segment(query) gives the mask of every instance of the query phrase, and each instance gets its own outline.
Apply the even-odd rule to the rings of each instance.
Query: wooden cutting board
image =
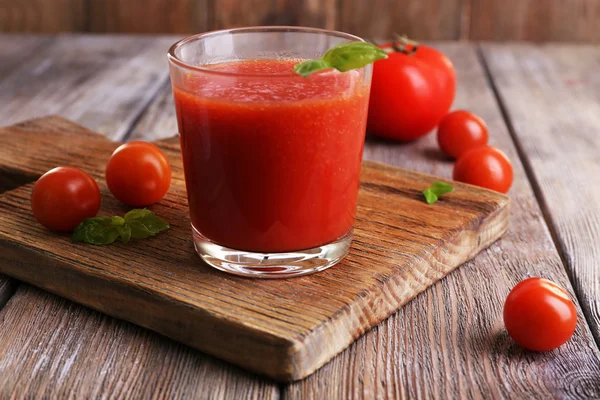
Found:
[[[152,239],[102,247],[72,243],[69,236],[49,232],[33,220],[29,200],[34,180],[53,167],[67,165],[80,167],[96,178],[103,195],[100,215],[124,214],[128,209],[110,195],[103,178],[105,165],[111,153],[118,145],[100,135],[58,117],[47,117],[0,129],[0,191],[5,191],[0,196],[0,272],[108,314],[137,324],[250,370],[282,381],[300,379],[310,374],[383,319],[501,236],[507,230],[509,218],[509,200],[505,195],[454,182],[455,190],[433,205],[424,203],[421,191],[436,179],[430,176],[371,162],[363,163],[355,236],[349,256],[338,265],[318,274],[285,280],[260,280],[230,276],[203,264],[193,249],[178,142],[174,139],[156,142],[169,156],[173,169],[172,187],[163,200],[149,208],[171,223],[172,228]]]

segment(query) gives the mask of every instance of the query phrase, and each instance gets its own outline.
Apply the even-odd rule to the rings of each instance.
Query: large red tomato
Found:
[[[448,112],[454,99],[456,87],[455,70],[450,60],[442,53],[436,49],[399,38],[398,42],[390,43],[380,46],[388,51],[388,58],[379,60],[374,65],[368,119],[368,132],[386,138],[404,141],[417,139],[434,129]]]

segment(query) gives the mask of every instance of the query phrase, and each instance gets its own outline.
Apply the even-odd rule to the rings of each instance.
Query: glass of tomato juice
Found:
[[[264,278],[297,276],[323,270],[337,263],[349,252],[356,212],[360,171],[365,135],[372,65],[349,71],[325,70],[304,78],[292,72],[294,64],[308,59],[319,58],[330,48],[343,42],[363,40],[347,33],[300,27],[252,27],[210,32],[189,37],[173,45],[168,54],[195,249],[205,262],[218,269],[239,275]]]

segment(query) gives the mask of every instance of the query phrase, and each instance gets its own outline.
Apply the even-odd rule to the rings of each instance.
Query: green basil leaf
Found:
[[[316,60],[308,60],[297,64],[293,67],[294,72],[306,78],[308,76],[315,72],[326,69],[332,68],[333,67],[323,60],[318,59]]]
[[[427,189],[423,191],[426,201],[428,204],[432,204],[438,200],[438,196],[431,190],[429,189]]]
[[[104,245],[112,243],[120,236],[119,231],[116,226],[112,224],[112,217],[95,217],[93,218],[86,218],[76,227],[73,233],[72,239],[75,243],[81,241],[97,245]]]
[[[143,239],[156,234],[170,227],[168,223],[149,210],[145,209],[136,209],[127,213],[124,218],[126,223],[131,228],[131,237],[138,239]]]
[[[131,233],[132,233],[131,229],[127,224],[120,226],[117,227],[120,237],[121,241],[124,243],[128,243],[131,238]]]
[[[441,195],[452,192],[454,191],[454,187],[447,183],[439,181],[437,181],[430,185],[429,189],[433,191],[438,197]]]
[[[126,213],[124,217],[125,221],[125,222],[129,222],[133,220],[139,220],[150,214],[152,214],[152,212],[146,208],[142,208],[144,209],[133,209]]]
[[[382,49],[370,43],[364,42],[346,42],[332,48],[325,53],[322,58],[328,64],[339,71],[344,72],[349,70],[361,68],[378,60],[388,57],[387,53]]]
[[[433,204],[438,200],[441,195],[454,191],[453,186],[444,182],[438,181],[431,184],[428,188],[423,191],[423,194],[428,204]]]
[[[129,212],[123,217],[118,216],[86,218],[75,228],[72,238],[73,242],[84,242],[99,245],[104,245],[112,243],[119,238],[124,243],[128,243],[131,238],[142,239],[154,235],[159,232],[169,228],[169,224],[165,221],[147,209],[134,209]]]
[[[361,68],[380,59],[389,57],[384,50],[370,43],[364,42],[345,42],[330,49],[323,55],[321,59],[309,60],[299,63],[294,66],[294,72],[304,77],[306,77],[313,73],[324,69],[333,68],[343,72],[354,69]]]

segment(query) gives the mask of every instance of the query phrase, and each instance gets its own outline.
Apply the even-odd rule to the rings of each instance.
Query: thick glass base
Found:
[[[352,238],[352,231],[332,243],[310,249],[280,253],[260,253],[238,250],[225,247],[212,242],[202,235],[192,226],[195,250],[206,263],[219,270],[237,275],[254,278],[284,278],[300,276],[322,271],[338,263],[348,253]]]

